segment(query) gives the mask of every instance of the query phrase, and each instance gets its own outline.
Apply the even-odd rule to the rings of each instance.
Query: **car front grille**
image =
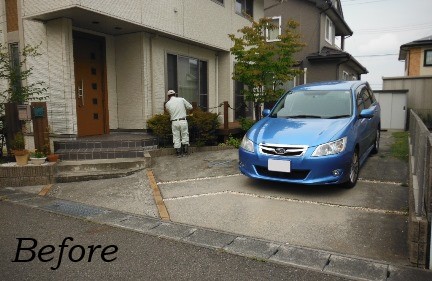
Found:
[[[261,176],[269,177],[274,178],[286,179],[299,180],[303,180],[307,177],[310,172],[310,170],[293,170],[289,173],[284,172],[270,171],[265,167],[259,166],[255,166],[257,173]]]
[[[303,156],[307,150],[308,146],[304,145],[287,145],[267,144],[259,144],[260,152],[264,154],[272,155],[287,156]]]

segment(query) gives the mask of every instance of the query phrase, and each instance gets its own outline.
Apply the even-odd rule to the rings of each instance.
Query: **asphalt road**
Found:
[[[319,272],[275,264],[242,257],[223,252],[147,235],[124,229],[103,225],[4,201],[0,201],[0,280],[186,280],[330,280],[334,281],[351,280]],[[114,260],[109,262],[103,261],[100,252],[94,251],[91,262],[88,262],[89,252],[88,245],[105,247],[113,245],[118,248],[117,252],[103,258]],[[37,244],[34,248],[35,256],[32,261],[24,262],[12,262],[12,260],[27,260],[31,258],[31,252],[23,248],[31,248],[34,244],[29,240],[22,240],[21,249],[17,259],[17,254],[19,242],[18,238],[36,239]],[[40,258],[51,261],[43,262],[38,259],[41,248],[48,245],[52,245],[56,248],[53,254],[42,254]],[[60,245],[66,237],[72,237],[66,243],[60,264],[56,270],[50,269],[57,267],[60,254]],[[84,247],[84,256],[81,261],[71,262],[69,255],[72,251],[72,259],[79,260],[82,252],[80,246]],[[48,247],[43,252],[47,253]]]

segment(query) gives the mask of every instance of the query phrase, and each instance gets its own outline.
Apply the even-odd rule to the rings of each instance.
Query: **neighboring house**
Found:
[[[271,42],[277,40],[277,36],[281,34],[288,20],[294,20],[300,24],[298,30],[301,36],[301,40],[307,45],[295,56],[299,63],[299,68],[305,71],[304,76],[294,81],[294,85],[302,84],[312,82],[331,80],[360,80],[362,74],[368,74],[367,69],[363,66],[351,55],[344,51],[345,38],[352,36],[353,32],[345,21],[340,0],[265,0],[264,4],[265,16],[273,19],[274,23],[282,28],[267,33],[267,40]],[[340,37],[340,47],[336,43],[336,37]]]
[[[428,36],[400,46],[399,60],[405,61],[405,69],[404,76],[396,77],[383,77],[383,91],[379,91],[378,96],[383,96],[389,102],[381,107],[385,110],[386,106],[390,107],[388,111],[392,113],[391,123],[394,123],[395,116],[403,116],[406,123],[408,113],[410,112],[406,109],[412,109],[421,116],[432,116],[432,36]],[[408,127],[407,124],[404,124],[404,128]],[[386,114],[382,114],[383,119]]]
[[[115,130],[146,130],[146,121],[155,114],[162,113],[167,90],[172,89],[204,110],[218,111],[217,106],[224,101],[234,104],[234,82],[231,77],[235,59],[229,53],[232,43],[228,35],[251,23],[244,14],[252,16],[256,20],[264,16],[264,0],[131,0],[125,1],[79,0],[0,0],[0,42],[9,46],[12,53],[27,44],[39,46],[40,57],[30,60],[28,67],[33,67],[34,81],[43,80],[48,87],[47,109],[50,128],[54,134],[71,138],[93,135],[107,134]],[[235,114],[230,110],[229,121],[233,120]]]
[[[409,43],[404,44],[400,46],[399,60],[405,61],[405,76],[419,76],[432,75],[432,35],[427,37],[416,40]]]

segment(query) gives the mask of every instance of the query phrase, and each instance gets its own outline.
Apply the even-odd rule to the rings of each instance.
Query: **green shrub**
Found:
[[[242,139],[236,138],[231,135],[230,135],[228,139],[225,143],[227,146],[232,146],[236,148],[239,148],[241,143]]]
[[[191,115],[187,117],[189,130],[190,143],[197,146],[214,145],[217,139],[216,130],[219,126],[218,115],[214,113],[204,112],[199,109],[194,109]],[[151,130],[152,134],[159,138],[159,146],[168,146],[172,145],[172,136],[171,123],[169,114],[165,113],[155,115],[147,121],[148,128]]]
[[[240,124],[241,128],[244,132],[247,132],[255,123],[256,122],[252,119],[248,118],[243,118],[243,117],[239,119]]]
[[[151,130],[152,134],[158,138],[159,140],[159,145],[161,146],[165,146],[171,139],[171,144],[172,142],[172,138],[171,123],[169,114],[165,113],[163,114],[157,114],[152,117],[147,121],[147,125],[150,130]]]
[[[200,109],[194,109],[191,116],[188,117],[189,130],[190,136],[190,141],[197,146],[212,145],[216,144],[217,138],[216,131],[219,126],[218,114],[215,113],[205,112]]]

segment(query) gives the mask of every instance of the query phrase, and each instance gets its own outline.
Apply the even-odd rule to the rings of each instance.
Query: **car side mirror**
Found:
[[[270,109],[264,109],[262,112],[262,116],[265,117],[269,116],[270,114]]]
[[[370,118],[374,117],[374,110],[372,109],[363,109],[360,113],[360,118]]]

